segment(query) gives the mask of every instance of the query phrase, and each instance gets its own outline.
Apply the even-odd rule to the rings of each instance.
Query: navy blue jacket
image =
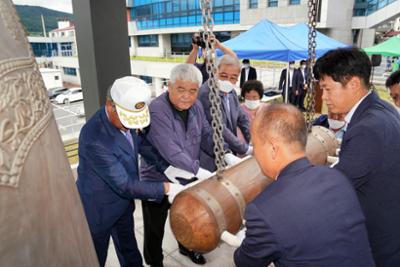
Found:
[[[277,180],[271,184],[262,192],[246,207],[245,216],[247,230],[245,239],[240,247],[235,251],[234,258],[237,267],[264,267],[273,261],[276,267],[286,266],[331,267],[365,267],[374,266],[362,212],[354,190],[346,177],[336,170],[321,166],[312,166],[306,158],[301,158],[291,163],[282,170]]]
[[[159,182],[145,182],[139,180],[138,159],[138,139],[135,131],[131,131],[134,142],[134,150],[124,135],[114,126],[109,121],[105,112],[105,108],[103,106],[85,125],[82,129],[79,138],[79,160],[77,186],[79,191],[91,232],[94,233],[100,232],[110,228],[123,213],[134,198],[162,201],[164,194],[163,183]]]
[[[351,182],[356,190],[362,208],[366,218],[366,224],[373,255],[377,266],[400,266],[400,120],[399,113],[388,103],[380,99],[375,93],[371,93],[358,106],[344,134],[341,146],[340,160],[336,167],[349,177]]]
[[[250,140],[250,123],[249,119],[247,115],[240,106],[236,92],[233,89],[227,96],[229,100],[229,115],[228,112],[228,106],[227,108],[226,103],[222,98],[223,94],[224,93],[220,92],[221,100],[222,122],[224,126],[223,133],[223,137],[225,141],[229,146],[229,149],[233,152],[237,154],[245,154],[250,146],[247,143],[242,141],[237,135],[237,127],[241,130],[246,141],[249,142]],[[209,100],[210,89],[207,83],[204,83],[200,89],[198,98],[203,106],[206,117],[211,126],[212,121],[211,110],[211,104]]]

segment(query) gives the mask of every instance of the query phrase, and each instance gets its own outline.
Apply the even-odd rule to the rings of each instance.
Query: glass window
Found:
[[[63,67],[63,71],[65,75],[77,76],[76,68]]]
[[[174,53],[188,53],[191,51],[192,45],[191,47],[192,39],[192,33],[182,33],[178,34],[171,34],[171,51]]]
[[[72,50],[72,42],[62,42],[64,43],[60,43],[61,55],[61,56],[65,56],[66,57],[71,56],[73,55]]]
[[[136,22],[138,30],[143,30],[159,28],[175,27],[200,26],[202,22],[201,15],[201,10],[199,6],[199,2],[194,0],[134,0],[131,12],[131,19]],[[213,13],[215,24],[236,24],[240,23],[240,0],[216,0],[212,2],[213,4]],[[224,17],[224,13],[234,11],[233,16]],[[254,4],[258,7],[258,0],[250,0]]]
[[[152,84],[152,77],[148,76],[140,75],[139,78],[146,82],[148,84]]]
[[[57,44],[55,43],[31,43],[32,50],[34,54],[35,57],[48,57],[57,56],[58,52]]]
[[[248,5],[249,9],[256,9],[258,6],[258,0],[249,0],[249,1]]]
[[[300,0],[289,0],[289,5],[299,5],[300,4]]]
[[[159,43],[158,42],[158,35],[141,35],[143,36],[138,36],[138,46],[141,47],[158,47]]]
[[[278,5],[278,0],[268,0],[268,7],[277,7]]]

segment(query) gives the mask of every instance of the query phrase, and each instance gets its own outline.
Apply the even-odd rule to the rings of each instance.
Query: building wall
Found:
[[[44,83],[47,90],[54,88],[61,87],[62,87],[62,78],[61,71],[56,69],[54,69],[40,68],[40,72]]]
[[[278,0],[278,7],[268,7],[268,0],[258,0],[258,9],[249,9],[248,0],[240,0],[240,25],[253,25],[259,22],[260,20],[265,19],[271,20],[273,22],[279,24],[294,24],[306,21],[307,15],[307,0],[301,0],[299,5],[289,5],[289,0]]]
[[[62,81],[79,85],[81,84],[80,78],[79,65],[78,58],[76,57],[53,57],[53,66],[61,70],[62,77]],[[70,75],[65,74],[63,70],[64,67],[69,68],[75,68],[76,70],[76,76]]]

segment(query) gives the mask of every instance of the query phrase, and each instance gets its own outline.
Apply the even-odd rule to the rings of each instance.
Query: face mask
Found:
[[[301,69],[305,70],[306,69],[306,65],[302,65],[301,68]]]
[[[251,110],[257,109],[260,105],[260,100],[249,100],[245,99],[245,106]]]
[[[294,69],[294,64],[290,64],[289,67],[290,69]]]
[[[233,89],[234,86],[233,85],[231,82],[224,80],[226,81],[219,80],[219,87],[220,91],[224,92],[225,93],[230,93]]]
[[[251,66],[248,64],[244,64],[244,66],[243,64],[244,68],[249,68]]]
[[[331,119],[328,118],[329,127],[334,130],[337,130],[343,127],[344,127],[345,123],[345,121],[343,121]]]

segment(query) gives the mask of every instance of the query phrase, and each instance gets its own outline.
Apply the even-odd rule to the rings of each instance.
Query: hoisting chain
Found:
[[[316,33],[317,35],[316,28],[316,22],[317,6],[318,0],[308,0],[308,24],[309,28],[308,37],[308,49],[307,80],[306,85],[307,83],[307,97],[306,95],[307,103],[305,117],[307,124],[308,131],[310,132],[313,124],[315,111],[315,98],[316,94],[315,90],[314,81],[313,67],[315,63],[316,59]]]
[[[226,166],[224,159],[224,147],[223,130],[221,106],[221,99],[219,94],[218,81],[216,75],[217,71],[216,66],[215,41],[215,36],[213,32],[213,28],[214,22],[212,16],[212,0],[200,0],[200,6],[202,11],[203,31],[203,39],[205,42],[206,51],[205,58],[206,69],[209,76],[208,83],[210,90],[209,97],[210,105],[210,111],[212,118],[211,124],[213,131],[214,150],[215,158],[215,163],[217,170],[217,175],[222,173]]]

